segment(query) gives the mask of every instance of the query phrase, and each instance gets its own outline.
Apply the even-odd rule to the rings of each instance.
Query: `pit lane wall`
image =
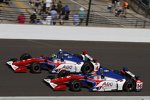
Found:
[[[96,27],[83,27],[65,26],[59,26],[35,25],[28,25],[10,24],[0,24],[0,39],[33,39],[52,40],[66,40],[85,41],[101,41],[120,42],[145,42],[150,43],[150,29],[134,29],[118,28],[114,28]]]

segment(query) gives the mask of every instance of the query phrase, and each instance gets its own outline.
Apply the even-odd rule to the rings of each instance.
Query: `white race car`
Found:
[[[92,75],[86,74],[88,75],[82,74],[73,74],[58,78],[55,78],[51,76],[51,78],[49,77],[44,79],[45,82],[49,84],[52,88],[52,89],[57,91],[58,90],[66,90],[68,86],[70,90],[73,91],[80,91],[82,87],[86,87],[87,88],[91,91],[124,91],[128,92],[135,91],[141,91],[143,87],[143,81],[137,77],[128,70],[127,70],[124,68],[120,71],[109,70],[109,69],[101,67],[97,73],[97,74]]]
[[[20,60],[15,59],[11,59],[6,63],[11,66],[12,69],[16,72],[27,72],[28,70],[28,69],[32,72],[37,73],[41,72],[41,69],[45,69],[49,71],[51,73],[59,73],[58,76],[66,75],[66,73],[85,73],[83,74],[95,72],[100,68],[100,63],[96,61],[91,57],[89,56],[87,52],[83,52],[83,54],[74,54],[62,51],[61,49],[57,54],[53,54],[52,56],[44,57],[34,57],[36,58],[31,57],[31,55],[24,53],[20,58]]]

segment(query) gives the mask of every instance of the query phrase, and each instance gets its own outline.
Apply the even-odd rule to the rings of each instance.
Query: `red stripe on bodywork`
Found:
[[[143,82],[143,80],[135,80],[135,82]]]
[[[28,72],[28,69],[25,67],[20,67],[16,69],[15,72]]]
[[[51,80],[52,83],[60,84],[69,82],[69,81],[77,79],[78,80],[84,79],[84,76],[74,75],[69,75],[69,76],[58,78]]]
[[[30,59],[24,60],[13,62],[13,65],[20,66],[27,66],[27,65],[32,63],[35,62],[45,62],[45,60],[44,59],[32,58]]]
[[[52,90],[58,91],[56,90],[60,90],[59,91],[61,90],[64,91],[68,88],[67,87],[66,85],[59,85],[57,86]]]

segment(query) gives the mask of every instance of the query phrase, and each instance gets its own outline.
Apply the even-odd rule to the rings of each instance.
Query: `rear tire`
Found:
[[[32,73],[41,73],[41,67],[39,63],[33,63],[30,65],[30,69]]]
[[[135,89],[135,85],[134,80],[130,79],[128,79],[124,84],[123,89],[124,91],[129,92],[136,90]]]
[[[76,92],[81,91],[81,82],[78,80],[71,80],[69,84],[69,86],[70,90]]]
[[[20,60],[24,60],[32,58],[32,56],[30,54],[26,53],[25,53],[20,56]]]
[[[90,63],[92,62],[85,62],[82,67],[81,70],[83,74],[91,73],[94,69],[94,66]]]

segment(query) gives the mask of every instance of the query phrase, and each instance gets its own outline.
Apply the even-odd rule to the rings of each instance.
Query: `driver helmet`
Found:
[[[57,58],[57,55],[56,54],[52,54],[51,56],[53,59]]]
[[[59,49],[59,52],[62,52],[62,49]]]

